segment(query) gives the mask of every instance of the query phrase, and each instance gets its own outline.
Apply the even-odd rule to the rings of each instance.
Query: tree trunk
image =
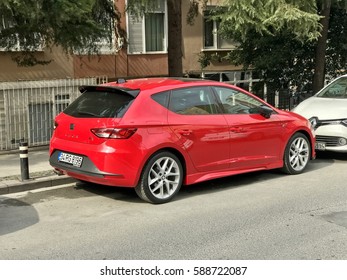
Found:
[[[168,10],[168,67],[169,77],[182,77],[183,75],[182,56],[183,58],[182,49],[182,15],[181,4],[182,0],[167,0]]]
[[[315,56],[315,65],[313,81],[313,93],[317,93],[324,85],[325,73],[325,58],[327,42],[329,24],[331,5],[331,0],[323,0],[321,14],[324,17],[320,21],[322,28],[321,37],[319,37],[317,44]]]

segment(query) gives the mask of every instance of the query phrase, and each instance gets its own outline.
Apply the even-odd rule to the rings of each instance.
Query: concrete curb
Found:
[[[68,176],[63,175],[61,176],[56,175],[52,176],[42,177],[31,179],[23,181],[14,180],[2,181],[0,183],[0,195],[8,194],[26,191],[42,188],[53,187],[65,184],[73,183],[77,181],[76,180]]]

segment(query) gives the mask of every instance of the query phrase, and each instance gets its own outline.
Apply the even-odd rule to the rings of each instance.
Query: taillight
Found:
[[[93,128],[95,129],[91,129],[92,133],[96,135],[97,137],[101,138],[120,139],[127,139],[133,135],[136,131],[138,129],[134,128]]]

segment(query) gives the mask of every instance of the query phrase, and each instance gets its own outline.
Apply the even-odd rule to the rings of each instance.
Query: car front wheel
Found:
[[[284,155],[284,165],[282,169],[285,173],[292,174],[297,174],[302,173],[308,164],[311,157],[311,147],[310,143],[308,139],[304,134],[300,133],[295,133],[290,139],[287,144]]]
[[[182,184],[183,178],[183,170],[182,165],[179,159],[173,154],[170,152],[164,151],[156,154],[147,162],[143,170],[139,183],[136,187],[135,190],[139,197],[144,200],[149,202],[157,204],[169,202],[176,194],[179,190]]]

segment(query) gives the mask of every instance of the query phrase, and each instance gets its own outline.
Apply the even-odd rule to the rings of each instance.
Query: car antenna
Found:
[[[120,79],[117,79],[117,84],[121,84],[126,82],[126,79],[122,78],[118,78]]]

